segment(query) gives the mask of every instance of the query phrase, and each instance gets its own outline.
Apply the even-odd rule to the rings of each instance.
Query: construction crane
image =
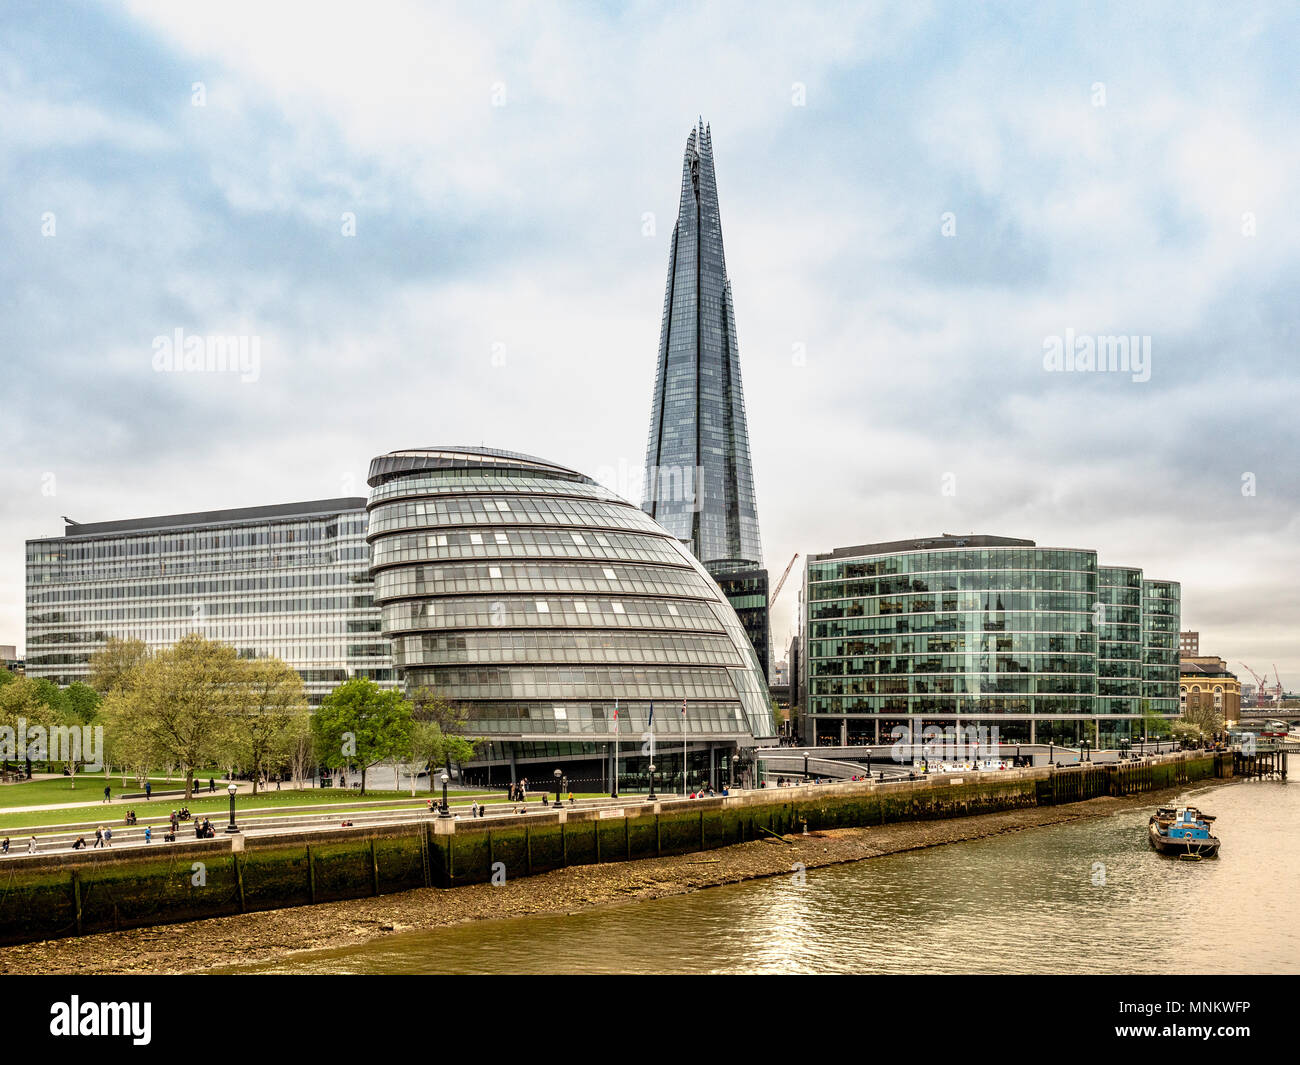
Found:
[[[770,611],[772,605],[779,595],[794,564],[800,555],[797,551],[789,562],[777,584],[775,589],[769,598],[768,607]]]
[[[1275,687],[1268,684],[1266,677],[1262,677],[1244,662],[1239,662],[1255,680],[1257,685],[1256,706],[1275,698],[1279,706],[1282,700],[1282,688],[1280,682]],[[1277,675],[1277,668],[1274,664],[1275,676]]]

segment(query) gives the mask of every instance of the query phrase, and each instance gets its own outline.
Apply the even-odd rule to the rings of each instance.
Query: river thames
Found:
[[[1148,808],[1126,809],[1111,816],[1040,828],[649,901],[621,903],[577,913],[469,923],[430,931],[399,933],[363,945],[304,953],[266,964],[230,967],[228,972],[397,974],[726,973],[1300,973],[1296,886],[1300,881],[1300,789],[1284,783],[1254,781],[1186,791],[1183,798],[1217,816],[1215,832],[1224,841],[1220,858],[1193,863],[1160,857],[1146,843]]]

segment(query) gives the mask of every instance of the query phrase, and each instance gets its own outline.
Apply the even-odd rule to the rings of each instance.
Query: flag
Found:
[[[619,710],[618,701],[616,700],[613,716],[613,720],[616,724],[619,714]]]
[[[653,701],[651,701],[649,708],[648,722],[649,726],[653,724],[653,720],[654,708]]]
[[[681,715],[685,716],[687,708],[687,702],[686,698],[683,698],[681,710]]]

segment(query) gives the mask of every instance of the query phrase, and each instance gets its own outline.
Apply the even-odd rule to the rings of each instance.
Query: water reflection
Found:
[[[804,885],[788,876],[713,889],[675,898],[614,905],[574,915],[524,918],[392,936],[363,946],[305,954],[273,964],[239,967],[235,971],[335,973],[768,973],[1300,972],[1300,939],[1294,919],[1295,886],[1300,880],[1300,790],[1278,782],[1252,782],[1190,792],[1188,798],[1218,815],[1223,857],[1195,864],[1162,858],[1149,849],[1144,832],[1149,809],[1134,809],[1100,820],[1068,824],[807,872]]]

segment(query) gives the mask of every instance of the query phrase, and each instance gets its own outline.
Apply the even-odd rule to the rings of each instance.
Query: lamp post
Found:
[[[803,755],[804,762],[803,773],[805,780],[807,783],[809,763],[809,754],[805,751]]]
[[[651,802],[655,799],[654,780],[654,776],[656,769],[655,763],[651,762],[648,767],[649,775],[649,781],[650,785],[649,789],[648,798]]]
[[[239,833],[240,831],[236,823],[235,810],[235,796],[237,791],[237,787],[235,783],[231,782],[228,786],[229,801],[230,805],[229,819],[229,823],[226,829],[226,833]]]
[[[733,755],[730,761],[730,787],[734,789],[736,782],[736,771],[739,760],[739,755]]]
[[[440,779],[442,786],[442,799],[439,812],[439,817],[446,818],[451,817],[448,798],[448,786],[450,778],[445,771],[441,774]]]
[[[556,805],[559,806],[562,804],[561,793],[561,784],[562,774],[560,769],[556,768],[553,773],[556,784]]]

